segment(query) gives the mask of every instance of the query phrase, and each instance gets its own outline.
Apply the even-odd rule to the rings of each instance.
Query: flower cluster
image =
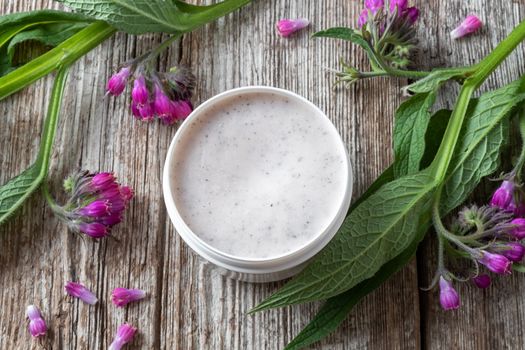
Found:
[[[491,282],[491,277],[486,273],[480,273],[480,265],[484,266],[489,272],[500,275],[506,275],[511,273],[513,264],[521,262],[525,255],[525,247],[521,241],[525,236],[525,221],[523,217],[525,204],[520,186],[515,182],[515,177],[512,175],[507,177],[493,194],[489,204],[479,207],[475,205],[463,208],[459,213],[454,223],[449,231],[438,226],[436,231],[440,237],[440,253],[444,247],[455,256],[463,257],[474,261],[474,267],[469,278],[478,288],[487,288]],[[440,303],[445,310],[456,309],[460,304],[460,298],[452,284],[453,280],[462,280],[449,271],[444,267],[443,256],[440,254],[436,276],[439,280],[440,294]]]
[[[122,220],[123,213],[128,203],[133,198],[133,192],[130,187],[120,185],[112,173],[105,172],[99,173],[90,173],[87,171],[78,171],[64,181],[64,187],[70,196],[66,204],[62,206],[57,205],[48,195],[48,200],[54,212],[61,220],[65,222],[72,231],[85,234],[93,238],[98,239],[107,236],[110,232],[111,228]]]
[[[131,93],[131,111],[136,118],[144,121],[148,121],[152,120],[156,117],[165,124],[173,124],[175,121],[185,119],[192,111],[193,107],[191,102],[191,98],[195,82],[193,74],[185,67],[172,67],[169,72],[158,72],[143,66],[140,63],[135,62],[126,65],[110,78],[107,84],[107,93],[116,96],[122,94],[129,80],[133,77],[133,87]]]
[[[361,36],[368,42],[375,52],[375,60],[382,64],[397,68],[404,68],[408,66],[410,62],[410,56],[417,42],[415,38],[414,26],[419,16],[419,10],[415,7],[408,7],[408,0],[390,0],[388,5],[382,0],[365,0],[365,9],[363,9],[358,19],[358,26],[361,31]],[[377,67],[383,69],[386,67]]]

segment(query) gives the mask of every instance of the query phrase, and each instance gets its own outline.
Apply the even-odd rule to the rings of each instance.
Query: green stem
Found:
[[[442,192],[438,190],[437,199],[433,204],[432,211],[432,216],[433,224],[437,234],[442,237],[453,243],[460,248],[467,252],[471,252],[474,250],[469,247],[459,240],[457,236],[447,230],[441,220],[441,217],[439,211],[439,198]]]
[[[42,134],[41,143],[37,159],[37,163],[40,162],[41,166],[41,174],[44,179],[47,175],[52,147],[55,137],[58,122],[58,118],[62,101],[64,89],[68,73],[68,67],[60,68],[55,79],[50,101],[48,106],[48,110],[44,129]]]
[[[525,38],[525,21],[523,21],[513,30],[509,36],[505,39],[486,57],[477,65],[474,72],[465,82],[462,87],[455,107],[453,111],[443,139],[432,166],[434,177],[437,183],[442,183],[451,160],[455,148],[468,106],[471,97],[473,93],[487,78],[497,67]]]
[[[57,69],[71,64],[105,40],[115,32],[114,28],[102,21],[98,21],[91,24],[66,40],[58,46],[10,73],[0,78],[0,100],[20,90],[26,86]]]
[[[513,172],[518,179],[521,180],[521,176],[523,167],[525,163],[525,108],[522,108],[519,118],[519,125],[520,133],[522,141],[522,146],[520,154],[517,162],[515,167],[514,168]]]

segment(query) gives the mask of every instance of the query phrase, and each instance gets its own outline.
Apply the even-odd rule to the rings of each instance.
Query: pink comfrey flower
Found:
[[[481,20],[476,16],[474,15],[470,15],[465,18],[465,19],[458,27],[451,32],[451,35],[452,39],[457,39],[463,37],[467,35],[475,32],[479,29],[481,28],[482,24]]]
[[[359,17],[358,18],[358,27],[361,28],[367,23],[368,19],[368,15],[369,13],[367,9],[363,9]]]
[[[114,340],[109,347],[108,350],[118,350],[122,349],[123,346],[128,343],[131,342],[137,331],[138,330],[134,327],[128,324],[122,324],[118,329],[115,337]]]
[[[500,254],[495,254],[485,251],[481,251],[481,258],[478,259],[479,263],[484,265],[491,271],[498,274],[511,274],[512,262],[508,258]]]
[[[391,13],[393,13],[396,9],[397,6],[397,12],[399,13],[403,13],[407,8],[408,4],[408,0],[390,0],[389,8]]]
[[[128,303],[144,299],[146,295],[145,291],[138,289],[115,288],[112,293],[112,302],[118,307],[125,307]]]
[[[510,243],[503,244],[500,249],[500,253],[511,261],[516,262],[520,262],[523,258],[525,255],[525,248],[522,244],[515,242],[508,242]]]
[[[36,338],[41,337],[45,335],[47,331],[47,326],[38,308],[34,305],[29,305],[26,310],[26,316],[29,320],[29,324],[28,328],[31,335]]]
[[[525,219],[523,218],[515,218],[517,219],[513,219],[510,223],[512,226],[508,233],[519,240],[525,238]]]
[[[451,282],[446,280],[442,275],[439,280],[440,294],[440,303],[443,309],[446,310],[458,309],[460,306],[460,299],[458,294],[454,288]]]
[[[278,21],[276,25],[277,32],[283,37],[287,37],[296,32],[302,29],[308,27],[309,23],[308,19],[302,18],[296,19],[283,19]]]
[[[130,67],[123,67],[119,72],[115,74],[108,80],[107,87],[107,93],[112,94],[110,95],[116,96],[120,95],[124,90],[127,84],[128,79],[131,73]]]
[[[409,7],[404,13],[404,14],[408,21],[411,25],[415,24],[415,23],[419,17],[419,10],[415,7]]]
[[[79,283],[73,282],[67,282],[64,288],[65,288],[66,293],[72,296],[80,299],[84,302],[91,305],[95,305],[98,301],[98,300],[94,293],[93,293],[83,285]]]
[[[512,180],[504,180],[500,186],[494,193],[491,199],[490,204],[493,206],[498,207],[504,210],[509,210],[509,206],[513,203],[513,196],[515,185]]]
[[[488,288],[489,287],[491,283],[491,279],[489,275],[485,274],[482,274],[472,278],[473,283],[479,288],[482,289]]]
[[[140,75],[134,80],[134,86],[131,93],[132,99],[133,102],[136,103],[139,108],[147,104],[148,104],[149,98],[149,94],[148,90],[144,76]]]
[[[179,101],[175,101],[173,102],[173,106],[174,114],[177,119],[184,119],[190,115],[192,111],[192,106],[190,102],[185,100],[181,100]]]
[[[365,7],[373,13],[371,14],[376,14],[380,9],[384,7],[384,1],[382,0],[365,0]]]
[[[172,101],[170,99],[164,92],[160,85],[156,84],[155,87],[155,97],[153,105],[154,111],[158,118],[162,120],[162,121],[174,119],[174,110]]]
[[[66,179],[64,183],[65,190],[71,194],[71,198],[64,206],[60,206],[53,203],[51,206],[56,215],[63,221],[75,232],[82,233],[96,239],[107,236],[110,232],[112,227],[120,222],[128,203],[133,198],[133,191],[128,187],[119,184],[113,174],[105,172],[101,173],[90,173],[86,171],[79,171]]]

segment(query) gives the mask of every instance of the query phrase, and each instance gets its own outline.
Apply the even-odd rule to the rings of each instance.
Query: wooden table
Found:
[[[106,239],[96,244],[70,232],[54,218],[38,192],[0,232],[0,349],[20,349],[39,348],[27,332],[24,310],[29,303],[39,304],[49,325],[48,349],[106,349],[120,323],[127,321],[139,327],[140,334],[129,349],[281,349],[314,315],[320,304],[310,304],[246,316],[247,311],[283,284],[250,284],[227,279],[210,272],[183,243],[171,225],[161,197],[161,171],[170,140],[178,128],[138,122],[130,115],[127,97],[105,98],[105,83],[119,63],[143,53],[161,42],[162,35],[132,36],[117,34],[77,63],[69,76],[50,172],[52,188],[58,189],[62,178],[76,168],[113,171],[137,192],[124,221],[113,233],[119,240]],[[391,135],[393,113],[402,99],[400,90],[407,80],[380,79],[361,82],[347,90],[331,88],[335,78],[329,69],[339,69],[338,60],[341,55],[360,68],[367,66],[362,50],[342,41],[308,38],[314,31],[336,26],[352,26],[362,5],[358,0],[256,0],[244,9],[188,35],[162,55],[158,63],[160,71],[180,62],[190,66],[198,78],[196,104],[229,88],[250,85],[269,85],[289,89],[301,94],[326,111],[346,141],[355,169],[355,192],[357,196],[392,162]],[[419,289],[427,285],[435,267],[432,239],[428,237],[415,260],[357,306],[338,331],[313,349],[523,349],[525,345],[525,278],[517,273],[510,277],[498,278],[490,289],[482,291],[465,284],[459,287],[463,307],[454,313],[440,310],[437,291],[426,292]],[[490,51],[525,15],[524,0],[433,0],[416,2],[423,14],[418,24],[421,41],[417,67],[473,64]],[[0,103],[0,184],[22,171],[34,159],[52,83],[50,76]],[[521,46],[487,82],[485,89],[497,87],[524,74],[525,54]],[[486,23],[486,29],[474,37],[452,42],[448,32],[469,12],[476,12]],[[110,304],[110,291],[117,286],[141,288],[149,292],[149,300],[118,310]],[[91,287],[102,300],[95,308],[64,296],[64,282],[77,279]],[[309,17],[312,27],[291,39],[276,36],[273,24],[282,17]],[[51,0],[0,0],[0,14],[57,7]],[[441,104],[450,105],[455,89],[448,89]]]

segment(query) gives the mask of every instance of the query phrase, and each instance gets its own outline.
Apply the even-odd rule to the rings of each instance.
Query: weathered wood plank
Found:
[[[439,292],[435,290],[429,292],[421,291],[422,329],[423,336],[422,345],[427,349],[523,349],[525,345],[523,328],[525,316],[523,293],[525,286],[525,277],[516,272],[512,277],[494,277],[494,283],[487,291],[479,290],[470,283],[456,283],[462,304],[459,310],[447,313],[439,307]],[[521,1],[508,2],[481,0],[467,2],[454,0],[444,2],[436,0],[423,3],[419,2],[424,10],[420,27],[422,50],[419,58],[420,66],[446,66],[474,64],[487,54],[525,17],[525,3]],[[507,60],[487,81],[482,90],[494,89],[517,78],[525,72],[523,46],[520,46]],[[430,283],[436,264],[436,253],[435,236],[428,238],[419,253],[420,286],[425,287]],[[484,29],[478,34],[462,40],[452,41],[448,33],[469,13],[477,13],[485,24]],[[475,198],[480,201],[487,200],[490,192],[479,194]],[[454,100],[452,94],[443,98],[449,106]],[[504,159],[505,163],[509,164],[509,159]]]
[[[0,231],[0,284],[0,349],[37,348],[26,331],[23,310],[28,302],[40,305],[53,331],[49,338],[49,349],[87,349],[107,347],[118,324],[126,320],[137,325],[142,333],[133,345],[138,348],[199,349],[278,349],[292,339],[315,313],[318,305],[308,305],[246,316],[247,311],[283,283],[257,285],[230,280],[216,275],[183,244],[167,218],[161,199],[160,172],[169,142],[177,128],[135,122],[129,114],[126,98],[108,99],[103,96],[105,80],[119,63],[150,48],[160,41],[159,36],[130,37],[120,33],[75,65],[70,76],[52,164],[53,187],[58,188],[61,179],[76,167],[115,171],[123,181],[135,188],[137,196],[126,217],[115,233],[121,241],[107,240],[95,245],[70,233],[51,216],[38,194],[26,205],[18,217]],[[328,27],[353,24],[361,3],[336,0],[329,1],[257,1],[239,12],[186,36],[180,48],[176,45],[159,60],[162,70],[181,60],[198,75],[197,103],[231,87],[260,84],[286,88],[303,95],[325,110],[341,133],[348,146],[355,169],[355,193],[360,194],[391,161],[390,138],[393,111],[400,101],[400,88],[405,82],[384,79],[364,82],[348,90],[332,90],[333,76],[326,68],[338,69],[338,58],[342,54],[360,67],[366,65],[363,53],[353,46],[334,40],[309,39],[309,34]],[[419,347],[419,310],[415,263],[411,265],[363,301],[335,334],[314,348],[347,349],[411,349]],[[0,103],[0,111],[7,122],[0,130],[0,182],[4,182],[30,164],[36,147],[52,81],[48,78]],[[109,292],[116,286],[140,287],[150,292],[150,299],[119,311],[109,304]],[[70,279],[82,280],[101,297],[98,307],[89,307],[64,297],[63,284]],[[278,18],[305,16],[313,23],[309,30],[288,40],[275,35],[273,27]],[[0,0],[0,14],[56,6],[50,1],[21,2],[13,0]]]

